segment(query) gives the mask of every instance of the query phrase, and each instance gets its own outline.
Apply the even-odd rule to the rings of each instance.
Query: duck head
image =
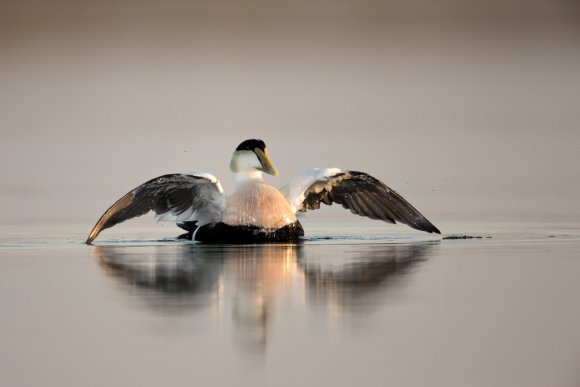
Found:
[[[252,174],[255,172],[263,172],[274,176],[278,175],[278,171],[273,166],[266,151],[266,145],[262,140],[256,139],[248,139],[239,144],[232,156],[230,167],[231,171],[235,173]]]

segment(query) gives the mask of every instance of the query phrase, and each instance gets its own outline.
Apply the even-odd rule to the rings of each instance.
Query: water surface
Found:
[[[4,386],[160,386],[241,386],[322,386],[382,385],[409,386],[577,386],[580,382],[580,307],[577,300],[580,293],[580,227],[565,222],[503,223],[444,225],[446,230],[468,231],[482,239],[446,240],[407,230],[386,234],[382,228],[337,226],[310,229],[309,238],[301,245],[207,246],[172,240],[170,228],[161,239],[153,230],[137,228],[104,234],[95,246],[82,245],[84,230],[72,225],[53,228],[5,228],[0,239],[0,384]]]

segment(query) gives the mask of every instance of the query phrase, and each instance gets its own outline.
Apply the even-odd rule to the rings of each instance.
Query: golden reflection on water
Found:
[[[297,308],[323,311],[336,320],[349,313],[363,314],[374,307],[389,289],[397,287],[412,268],[429,257],[435,244],[431,243],[399,245],[259,245],[245,246],[169,245],[153,246],[92,246],[91,255],[106,274],[125,284],[125,288],[145,301],[146,309],[163,314],[187,312],[208,307],[215,313],[216,324],[223,325],[227,316],[231,316],[231,329],[235,343],[252,352],[264,352],[267,347],[270,323],[280,308],[291,304]]]

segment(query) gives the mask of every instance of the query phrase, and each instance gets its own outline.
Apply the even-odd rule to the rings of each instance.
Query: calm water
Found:
[[[470,240],[444,240],[402,229],[384,237],[385,226],[311,227],[311,238],[301,245],[205,246],[159,238],[148,227],[110,231],[94,247],[81,244],[87,230],[76,226],[3,228],[0,246],[0,386],[342,386],[365,385],[426,386],[580,386],[580,228],[576,222],[443,224],[441,229],[484,237]]]

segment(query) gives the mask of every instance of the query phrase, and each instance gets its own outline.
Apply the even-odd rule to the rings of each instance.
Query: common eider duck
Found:
[[[249,139],[241,143],[235,150],[231,158],[230,167],[235,176],[236,187],[233,193],[226,197],[218,179],[211,174],[198,172],[187,174],[168,174],[152,179],[137,187],[116,201],[100,218],[88,236],[86,243],[91,244],[101,231],[132,218],[154,211],[156,221],[172,221],[188,232],[180,237],[202,242],[213,243],[229,243],[298,242],[304,234],[302,226],[296,217],[297,213],[320,208],[321,203],[328,205],[336,202],[355,214],[391,223],[401,222],[417,230],[440,234],[439,230],[406,200],[379,180],[363,172],[347,171],[335,168],[315,168],[307,170],[293,179],[287,186],[280,190],[264,182],[263,172],[274,176],[278,174],[268,156],[265,143],[257,139]]]

